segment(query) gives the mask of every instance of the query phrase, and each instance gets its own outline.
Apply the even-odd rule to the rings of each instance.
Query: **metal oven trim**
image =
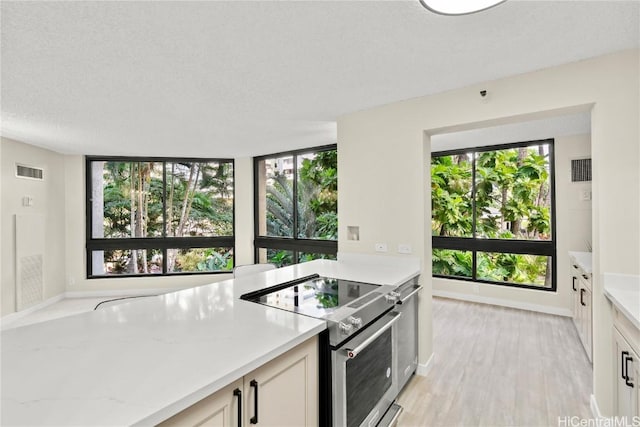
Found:
[[[350,349],[359,347],[361,351],[366,351],[366,347],[390,328],[391,332],[391,354],[392,358],[390,367],[391,371],[391,384],[361,423],[360,426],[374,426],[381,419],[396,397],[398,376],[396,347],[397,341],[397,322],[402,314],[391,310],[364,330],[356,337],[340,347],[331,350],[332,380],[332,415],[334,427],[347,427],[347,415],[346,362],[351,359],[348,353]],[[357,353],[353,358],[358,357]]]

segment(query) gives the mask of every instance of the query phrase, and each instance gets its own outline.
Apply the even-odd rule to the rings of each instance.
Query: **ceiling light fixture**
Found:
[[[464,15],[482,11],[498,5],[506,1],[507,0],[419,0],[422,5],[428,10],[438,14],[447,15]]]

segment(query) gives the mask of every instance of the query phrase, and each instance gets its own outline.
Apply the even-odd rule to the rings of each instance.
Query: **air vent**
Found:
[[[577,159],[571,160],[571,182],[584,182],[592,180],[592,172],[591,159],[590,158],[586,159]]]
[[[16,296],[17,311],[30,307],[43,301],[43,254],[37,254],[20,258],[16,278],[17,283]]]
[[[16,176],[20,178],[32,179],[37,180],[43,180],[44,178],[43,169],[41,168],[34,167],[21,164],[16,164]]]
[[[16,262],[15,266],[16,306],[17,311],[36,305],[43,302],[44,292],[44,257],[46,229],[45,224],[45,214],[20,214],[15,216],[15,256]]]

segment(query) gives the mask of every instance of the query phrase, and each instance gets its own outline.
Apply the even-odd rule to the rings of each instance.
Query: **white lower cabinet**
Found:
[[[614,407],[616,416],[626,418],[628,425],[631,425],[635,417],[640,417],[640,369],[640,330],[634,325],[621,313],[616,308],[614,310],[613,346],[616,370],[614,373],[615,377],[614,398]]]
[[[575,326],[582,344],[590,361],[592,360],[592,303],[591,280],[591,275],[584,272],[579,266],[572,264],[571,270],[573,274],[571,278],[572,282],[573,306],[572,313]]]
[[[581,336],[583,345],[590,361],[592,360],[592,335],[593,337],[592,328],[592,294],[590,288],[585,285],[583,280],[581,280],[581,285],[579,298],[580,308],[582,313],[581,316]]]
[[[205,398],[158,425],[161,426],[195,426],[218,427],[229,427],[238,425],[238,398],[243,398],[234,394],[234,390],[243,390],[243,379],[239,379],[228,386]]]
[[[623,336],[618,331],[614,329],[614,342],[616,362],[616,384],[615,391],[617,416],[626,417],[629,421],[635,416],[640,415],[639,408],[640,393],[638,393],[638,383],[640,368],[640,361],[637,355]]]
[[[288,426],[303,427],[318,426],[318,339],[314,337],[282,355],[270,361],[224,388],[198,402],[160,424],[162,426],[201,426],[234,427],[264,426],[283,427]]]

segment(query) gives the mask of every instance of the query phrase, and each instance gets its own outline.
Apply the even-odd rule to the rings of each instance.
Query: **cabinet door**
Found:
[[[581,298],[583,293],[579,277],[576,281],[576,285],[577,291],[574,299],[576,310],[576,316],[574,319],[575,326],[578,333],[579,338],[582,344],[584,341],[584,314],[585,314],[582,303],[583,298]]]
[[[616,373],[615,371],[616,385],[614,391],[615,395],[616,411],[616,416],[625,417],[629,420],[638,415],[639,406],[638,397],[638,375],[640,363],[636,354],[621,334],[614,327],[614,355],[616,362]],[[629,376],[629,381],[622,377],[624,373]],[[626,361],[628,355],[632,360]]]
[[[592,296],[591,292],[588,288],[582,287],[584,289],[583,298],[582,296],[584,305],[582,306],[584,313],[582,320],[583,322],[584,346],[590,361],[592,360]]]
[[[629,362],[628,366],[630,381],[634,386],[631,392],[631,412],[634,417],[640,417],[640,393],[639,389],[640,373],[640,362],[639,355],[631,350],[631,355],[634,360]],[[634,421],[631,418],[630,421]]]
[[[580,293],[580,283],[579,276],[574,275],[572,278],[572,286],[573,308],[573,321],[577,331],[580,336],[581,334],[580,328],[581,324],[580,320],[581,316]]]
[[[174,426],[179,427],[199,426],[214,427],[236,427],[239,425],[238,418],[238,405],[242,395],[234,394],[235,389],[241,391],[243,387],[243,381],[240,379],[215,393],[205,398],[186,409],[158,425],[164,427]]]
[[[290,426],[301,427],[318,425],[318,353],[317,338],[313,338],[274,360],[267,363],[244,377],[245,400],[247,409],[246,414],[245,426],[251,425],[281,427]]]
[[[576,300],[576,307],[577,316],[573,319],[581,342],[590,361],[592,360],[592,313],[591,292],[582,279],[578,278],[576,281],[576,289],[578,289]]]
[[[579,281],[577,276],[574,273],[571,277],[571,282],[572,290],[571,288],[572,302],[573,302],[572,307],[572,317],[575,325],[576,323],[576,319],[578,315],[579,309]]]

